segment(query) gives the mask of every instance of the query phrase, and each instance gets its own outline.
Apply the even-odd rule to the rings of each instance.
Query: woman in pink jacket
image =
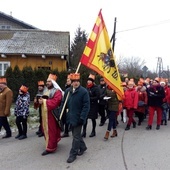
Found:
[[[126,127],[125,130],[129,130],[132,122],[133,123],[133,127],[134,129],[136,127],[136,123],[134,119],[133,118],[134,112],[136,108],[137,110],[138,104],[138,93],[135,88],[134,85],[135,85],[133,81],[129,81],[128,83],[127,90],[125,92],[125,96],[123,104],[127,111],[128,122]]]

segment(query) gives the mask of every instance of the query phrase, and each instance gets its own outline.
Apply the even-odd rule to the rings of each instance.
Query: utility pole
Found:
[[[114,53],[114,46],[115,46],[115,35],[116,35],[116,22],[117,22],[117,18],[115,17],[115,21],[114,21],[114,30],[113,30],[113,34],[112,36],[110,42],[112,42],[112,49]],[[113,41],[113,42],[112,42]]]
[[[162,77],[163,68],[163,64],[162,59],[161,57],[158,57],[157,66],[156,72],[159,78]]]

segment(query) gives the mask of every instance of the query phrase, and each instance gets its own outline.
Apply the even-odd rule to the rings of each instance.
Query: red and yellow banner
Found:
[[[103,77],[104,77],[106,83],[115,90],[119,97],[122,99],[124,94],[123,89],[121,86],[121,81],[120,76],[115,60],[108,34],[102,14],[100,9],[96,22],[94,26],[91,34],[83,53],[80,62],[84,65],[95,71]]]

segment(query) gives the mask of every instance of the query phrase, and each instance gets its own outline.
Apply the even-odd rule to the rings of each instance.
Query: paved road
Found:
[[[111,137],[107,142],[103,139],[107,126],[107,122],[103,127],[99,127],[99,118],[97,121],[97,133],[96,137],[92,138],[86,137],[85,139],[88,149],[86,153],[80,157],[78,157],[74,162],[70,164],[66,163],[71,145],[72,141],[72,137],[64,138],[59,142],[58,149],[55,153],[45,156],[41,156],[41,154],[44,150],[45,144],[43,137],[40,138],[35,135],[37,129],[29,130],[28,133],[28,138],[24,140],[19,140],[15,139],[16,133],[13,133],[13,137],[6,139],[1,139],[2,135],[0,137],[0,170],[66,170],[64,169],[73,170],[170,170],[170,120],[167,126],[162,125],[160,130],[156,130],[156,122],[154,119],[153,128],[150,132],[145,129],[147,122],[143,122],[142,126],[138,126],[138,127],[134,129],[132,128],[128,131],[123,131],[126,125],[120,121],[117,129],[118,133],[118,137],[112,139]],[[91,129],[91,122],[89,119],[88,126],[87,135],[90,135]]]

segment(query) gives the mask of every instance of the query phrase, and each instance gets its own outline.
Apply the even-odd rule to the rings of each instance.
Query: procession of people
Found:
[[[126,78],[121,84],[124,91],[124,97],[120,100],[113,88],[106,84],[105,77],[101,77],[98,86],[95,82],[95,75],[91,73],[87,79],[87,83],[86,87],[83,87],[80,82],[81,76],[79,73],[70,73],[67,78],[64,92],[57,82],[57,75],[50,73],[45,83],[43,80],[38,81],[38,92],[34,99],[34,109],[38,109],[39,117],[39,126],[36,134],[40,137],[44,136],[45,144],[45,148],[41,155],[44,156],[57,151],[58,143],[65,137],[73,137],[72,146],[69,152],[67,163],[71,163],[75,161],[77,157],[83,155],[88,148],[88,144],[85,143],[83,138],[85,138],[87,133],[88,119],[91,119],[92,127],[89,137],[93,139],[97,135],[96,130],[97,126],[105,128],[104,124],[108,123],[105,133],[102,138],[106,141],[109,140],[109,137],[113,138],[118,136],[118,132],[117,127],[119,123],[117,118],[121,116],[123,122],[123,116],[125,116],[127,120],[125,131],[131,130],[131,124],[133,128],[137,128],[137,126],[142,126],[142,122],[146,119],[148,125],[143,129],[148,130],[153,130],[153,119],[155,114],[157,114],[156,125],[155,124],[156,130],[160,130],[162,125],[167,125],[170,119],[169,115],[170,109],[170,87],[167,79],[155,77],[154,79],[146,78],[147,79],[141,78],[135,82],[134,78]],[[29,116],[30,99],[29,88],[24,83],[19,89],[17,100],[15,102],[14,114],[16,117],[16,124],[18,132],[16,139],[22,140],[27,138],[27,120]],[[12,136],[11,128],[8,122],[8,116],[10,116],[10,110],[12,102],[13,93],[7,86],[7,81],[5,77],[1,77],[0,82],[0,131],[3,126],[7,134],[1,138],[5,139]],[[96,120],[100,116],[100,123],[97,125]],[[61,121],[64,127],[62,132],[61,125]],[[54,114],[57,109],[58,115]],[[70,131],[73,135],[68,135]]]

